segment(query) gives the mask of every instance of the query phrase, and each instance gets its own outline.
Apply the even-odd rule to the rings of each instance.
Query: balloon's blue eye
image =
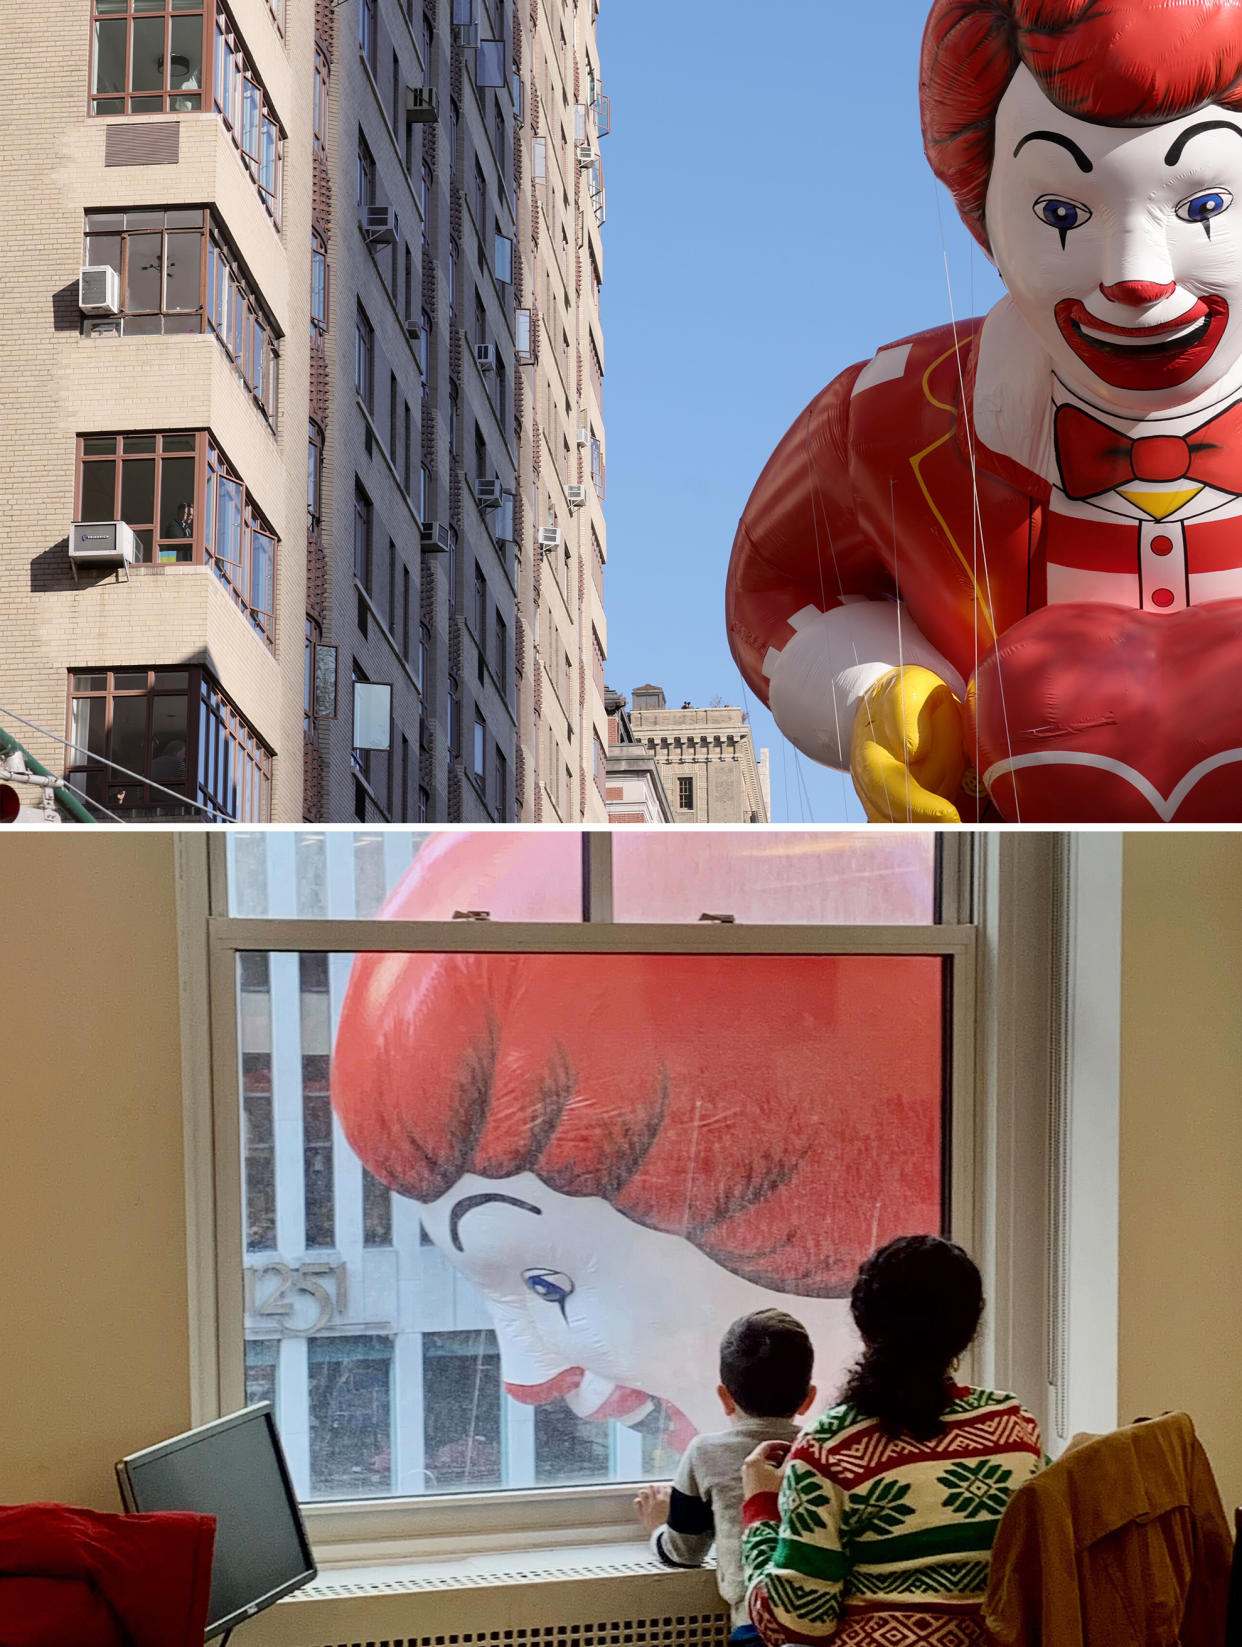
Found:
[[[1232,194],[1223,188],[1200,193],[1183,201],[1176,209],[1176,215],[1184,221],[1202,225],[1210,239],[1210,227],[1212,220],[1227,210],[1232,203]]]
[[[567,1274],[547,1269],[530,1268],[522,1271],[522,1278],[525,1285],[535,1296],[559,1307],[564,1316],[566,1299],[574,1292],[575,1282]]]
[[[1073,202],[1049,198],[1043,201],[1039,209],[1044,221],[1054,228],[1070,230],[1079,226],[1080,210]]]
[[[1058,231],[1063,249],[1068,233],[1086,223],[1092,216],[1091,210],[1084,205],[1058,196],[1046,195],[1034,201],[1033,211],[1039,220]]]

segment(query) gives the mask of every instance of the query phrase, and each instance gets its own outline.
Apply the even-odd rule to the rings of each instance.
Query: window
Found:
[[[358,134],[357,189],[359,213],[364,218],[367,210],[376,204],[376,163],[372,152],[360,127]]]
[[[484,648],[487,629],[487,601],[485,576],[476,562],[475,570],[474,601],[472,619],[475,637],[480,649]]]
[[[392,1338],[370,1336],[311,1338],[308,1345],[308,1388],[310,1464],[310,1498],[367,1497],[392,1491]]]
[[[278,389],[279,348],[276,328],[215,220],[203,209],[168,209],[86,214],[84,258],[88,266],[109,266],[117,272],[122,311],[118,316],[84,317],[83,333],[136,335],[213,332],[268,421],[275,426]]]
[[[492,667],[503,692],[505,686],[508,663],[508,645],[507,626],[499,611],[494,614],[492,637]]]
[[[320,47],[316,44],[315,51],[313,92],[313,134],[315,154],[326,162],[327,114],[328,96],[330,81],[330,70],[327,58]]]
[[[359,0],[359,46],[360,52],[374,78],[377,71],[377,0]]]
[[[90,110],[94,115],[117,115],[200,110],[202,106],[203,66],[205,21],[203,0],[148,0],[131,8],[127,0],[92,0],[92,70]]]
[[[324,431],[315,420],[308,420],[307,495],[308,527],[313,530],[318,528],[320,521],[324,451]]]
[[[355,381],[357,395],[368,412],[374,412],[374,329],[363,306],[358,303],[356,330]]]
[[[365,590],[370,590],[372,573],[373,508],[371,500],[360,483],[356,483],[355,494],[354,551],[354,576]]]
[[[313,332],[322,336],[327,331],[329,322],[329,270],[326,243],[316,229],[312,231],[311,326]]]
[[[129,336],[162,333],[195,333],[204,330],[203,273],[206,213],[201,209],[174,208],[85,214],[85,266],[109,266],[117,272],[121,304],[120,316],[83,317],[83,334],[118,333]]]
[[[448,675],[448,736],[449,752],[452,758],[459,759],[461,754],[461,719],[460,690],[457,676],[451,670]]]
[[[284,135],[227,12],[217,4],[215,64],[213,87],[214,106],[225,124],[266,209],[279,227],[279,207]]]
[[[271,755],[204,669],[75,670],[70,678],[68,781],[100,808],[130,821],[179,819],[260,822],[270,819]]]
[[[207,281],[207,321],[237,372],[270,424],[275,428],[278,397],[279,352],[274,325],[255,293],[237,257],[213,224],[208,248]]]
[[[327,954],[303,954],[298,957],[300,997],[300,1050],[301,1054],[305,1248],[332,1247],[335,1243],[335,1207],[333,1177],[333,1132],[329,1085],[330,1019]]]
[[[683,776],[678,778],[678,801],[679,809],[684,810],[694,809],[694,781],[692,777]]]
[[[494,785],[493,806],[497,820],[504,823],[507,813],[507,761],[498,744],[494,748],[493,777]]]
[[[482,714],[476,709],[474,728],[474,773],[481,786],[484,780],[485,772],[485,724]]]
[[[700,927],[694,953],[652,954],[620,924],[597,920],[549,956],[502,926],[531,905],[530,836],[487,842],[487,922],[462,947],[453,909],[476,907],[478,833],[439,834],[424,860],[416,832],[357,830],[319,843],[315,910],[303,908],[304,837],[289,830],[234,834],[227,847],[236,916],[254,947],[254,916],[273,916],[272,958],[239,960],[232,1003],[211,1003],[214,1024],[235,1007],[243,1061],[221,1058],[220,1120],[243,1141],[249,1269],[278,1260],[291,1271],[292,1319],[252,1316],[222,1323],[222,1402],[241,1394],[244,1340],[296,1339],[277,1394],[282,1429],[313,1438],[289,1460],[302,1498],[361,1498],[578,1482],[622,1482],[666,1475],[690,1428],[714,1424],[710,1388],[696,1397],[684,1366],[713,1358],[738,1268],[788,1308],[789,1280],[813,1273],[821,1295],[798,1290],[797,1312],[818,1335],[840,1332],[843,1277],[871,1245],[899,1228],[972,1228],[969,1194],[942,1211],[942,1148],[961,1121],[969,1148],[973,1030],[955,977],[974,979],[973,933],[930,921],[937,890],[935,843],[925,837],[670,832],[613,836],[611,872],[583,875],[581,834],[564,834],[564,874],[539,859],[549,918],[577,922],[638,889],[647,921],[695,922],[703,908],[734,912],[742,923],[829,921],[847,905],[867,907],[857,944],[806,934],[749,954],[744,930]],[[516,1070],[572,1069],[578,1101],[563,1131],[551,1081],[513,1082],[505,1098],[513,1136],[489,1132],[497,1194],[518,1178],[529,1206],[454,1204],[453,1177],[473,1172],[478,1130],[451,1105],[463,1089],[444,1078],[485,1035],[484,993],[499,1017],[492,1029]],[[271,1126],[267,1118],[303,1114],[297,1054],[323,1043],[317,1023],[334,1025],[334,1096],[357,1156],[334,1134],[332,1226],[339,1274],[306,1272],[298,1210],[325,1129]],[[627,1020],[623,1115],[661,1137],[655,1174],[629,1159],[595,1198],[562,1193],[545,1181],[539,1161],[604,1176],[597,1152],[633,1145],[633,1126],[609,1129],[615,1082],[607,1030],[622,999]],[[525,1342],[546,1346],[546,1379],[594,1357],[612,1418],[579,1417],[562,1400],[514,1401],[505,1384],[533,1383],[506,1308],[510,1275],[525,1283]],[[658,1331],[622,1372],[606,1309],[590,1345],[575,1337],[573,1291],[585,1278],[610,1292],[615,1323],[637,1308],[658,1312]],[[354,927],[385,901],[385,918],[438,917],[405,951],[367,952]],[[702,1034],[732,1017],[745,1025],[720,1057],[720,1082],[703,1077]],[[831,1229],[801,1216],[809,1184],[832,1182]],[[488,736],[488,805],[507,808],[504,754]],[[901,1000],[903,1036],[872,1009],[876,998]],[[219,1259],[235,1293],[236,1240],[225,1230]],[[298,911],[350,922],[359,955],[344,954],[343,929]],[[375,1246],[393,1247],[393,1271],[372,1262]],[[460,1143],[461,1155],[441,1180],[433,1170]],[[736,1126],[739,1072],[749,1124]],[[697,1151],[696,1120],[718,1144]],[[508,1241],[498,1286],[496,1242]]]
[[[140,562],[182,562],[210,565],[269,645],[272,637],[276,540],[244,486],[210,436],[201,431],[170,434],[87,435],[79,439],[78,521],[124,520],[137,534]]]

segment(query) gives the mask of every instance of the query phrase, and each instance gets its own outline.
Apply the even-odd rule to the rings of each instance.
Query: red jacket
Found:
[[[106,1514],[52,1503],[0,1507],[0,1647],[202,1647],[209,1605],[215,1525],[213,1517],[177,1512],[135,1515]]]

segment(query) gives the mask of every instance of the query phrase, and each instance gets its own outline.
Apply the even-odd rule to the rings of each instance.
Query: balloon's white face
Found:
[[[1087,400],[1141,416],[1210,403],[1242,387],[1242,115],[1213,105],[1156,127],[1110,127],[1085,122],[1059,111],[1024,65],[1018,69],[997,110],[994,162],[986,200],[986,222],[994,259],[1019,311],[1051,355],[1057,374]]]
[[[819,1389],[828,1394],[857,1349],[846,1300],[802,1299],[760,1288],[726,1271],[681,1237],[638,1226],[603,1199],[562,1196],[528,1173],[500,1181],[466,1174],[445,1196],[421,1208],[425,1229],[446,1257],[484,1296],[498,1336],[503,1379],[514,1397],[534,1404],[562,1397],[578,1416],[638,1423],[662,1400],[699,1431],[720,1428],[724,1420],[717,1394],[719,1341],[732,1320],[756,1309],[782,1307],[804,1322],[815,1341]],[[683,1447],[689,1431],[675,1424],[669,1440]]]

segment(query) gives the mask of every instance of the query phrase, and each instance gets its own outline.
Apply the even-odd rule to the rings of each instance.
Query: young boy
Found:
[[[696,1436],[681,1459],[672,1487],[645,1486],[633,1502],[657,1556],[665,1565],[679,1567],[701,1566],[715,1542],[718,1589],[732,1610],[732,1642],[744,1642],[757,1637],[747,1615],[742,1554],[742,1464],[747,1455],[765,1441],[791,1444],[800,1431],[795,1419],[809,1408],[817,1393],[810,1383],[814,1350],[805,1328],[793,1316],[776,1309],[765,1309],[739,1318],[727,1330],[721,1343],[719,1396],[731,1428]]]

